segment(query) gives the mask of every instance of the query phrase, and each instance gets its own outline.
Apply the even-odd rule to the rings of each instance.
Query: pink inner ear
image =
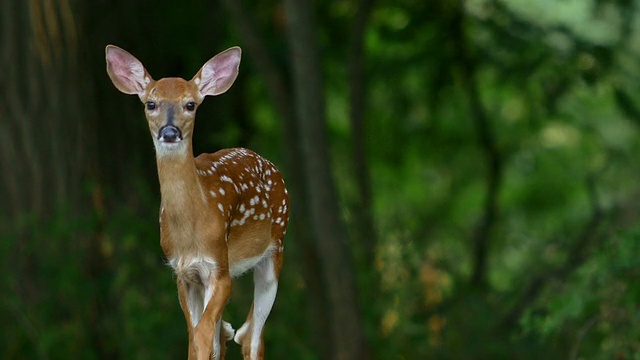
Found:
[[[212,95],[211,93],[215,91],[216,83],[217,80],[216,75],[216,71],[213,65],[208,62],[202,68],[200,73],[201,81],[199,85],[201,94],[202,93],[205,95]]]
[[[200,92],[204,95],[218,95],[228,90],[235,80],[237,76],[240,59],[240,54],[239,50],[233,49],[234,50],[229,50],[217,55],[206,63],[202,68],[200,74],[201,83],[199,84]]]
[[[145,71],[143,65],[133,56],[117,48],[113,48],[109,50],[108,58],[110,69],[112,74],[115,78],[113,80],[118,82],[117,86],[124,92],[131,94],[139,94],[143,92],[146,86],[145,75]]]

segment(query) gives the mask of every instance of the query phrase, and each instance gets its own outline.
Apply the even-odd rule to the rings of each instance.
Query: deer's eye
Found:
[[[147,110],[152,110],[156,109],[156,103],[152,101],[148,101],[147,103],[146,101],[146,106]]]
[[[189,102],[185,105],[185,108],[189,111],[194,111],[196,106],[195,102],[191,101]]]

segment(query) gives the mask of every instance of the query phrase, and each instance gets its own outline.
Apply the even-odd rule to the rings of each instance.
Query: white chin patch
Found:
[[[166,155],[174,155],[177,153],[182,153],[187,147],[183,145],[182,141],[170,142],[165,142],[158,139],[155,143],[157,155],[161,156]]]
[[[162,145],[166,146],[177,145],[183,140],[181,139],[176,139],[175,141],[169,142],[165,141],[162,139],[159,140],[159,141]]]

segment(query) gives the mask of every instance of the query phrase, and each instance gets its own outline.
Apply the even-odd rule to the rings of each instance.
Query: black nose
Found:
[[[165,142],[172,143],[181,140],[181,133],[179,129],[174,126],[170,125],[166,125],[160,129],[158,137],[161,140]]]

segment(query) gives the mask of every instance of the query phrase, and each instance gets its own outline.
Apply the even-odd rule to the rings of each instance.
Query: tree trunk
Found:
[[[353,168],[358,191],[358,197],[354,213],[357,227],[356,236],[359,250],[360,265],[370,269],[374,269],[375,253],[377,238],[373,217],[373,206],[369,166],[367,155],[367,145],[365,116],[367,88],[365,76],[364,35],[373,4],[373,0],[363,0],[358,2],[358,9],[354,20],[349,47],[349,80],[350,114],[352,137]]]
[[[84,135],[86,131],[84,111],[81,106],[84,87],[82,77],[78,73],[76,24],[68,1],[55,1],[42,4],[11,0],[2,1],[0,9],[2,29],[0,66],[4,69],[0,79],[0,114],[3,129],[0,133],[0,167],[4,186],[0,186],[0,199],[8,219],[22,220],[29,215],[32,219],[43,220],[49,218],[55,210],[62,207],[73,208],[80,204],[81,180],[86,178],[91,150]]]
[[[333,359],[358,359],[367,358],[368,354],[358,308],[355,283],[350,257],[346,250],[347,236],[339,215],[339,207],[330,169],[325,124],[325,102],[323,93],[322,70],[315,30],[315,25],[310,2],[305,0],[285,0],[284,4],[291,55],[295,114],[294,118],[299,129],[298,138],[303,159],[303,168],[311,219],[311,229],[314,233],[321,264],[321,271],[328,300],[328,317],[330,325],[333,355]]]
[[[38,309],[42,303],[57,303],[62,295],[47,291],[51,277],[43,270],[62,253],[70,257],[66,261],[78,263],[88,283],[100,277],[106,269],[105,259],[100,251],[100,234],[83,234],[77,227],[78,218],[89,223],[88,213],[95,214],[97,202],[92,203],[85,189],[94,174],[96,160],[95,114],[89,63],[84,61],[80,28],[84,19],[79,14],[76,1],[70,0],[39,1],[3,0],[0,4],[0,68],[7,70],[0,72],[0,151],[0,167],[2,182],[0,188],[1,216],[6,219],[7,224],[0,223],[0,229],[11,232],[9,248],[12,255],[6,266],[7,279],[20,279],[20,285],[8,291],[27,313],[34,313],[34,332],[48,327],[55,316],[41,314]],[[88,310],[66,315],[68,323],[83,322],[86,333],[103,358],[113,358],[114,352],[107,348],[99,314],[104,314],[104,297],[104,293],[88,296],[90,304],[76,304],[75,308]],[[51,224],[63,229],[62,234],[42,236]],[[97,187],[93,187],[94,200],[98,198]],[[46,350],[42,347],[40,356],[47,357]]]
[[[291,99],[290,91],[286,85],[283,73],[277,66],[254,25],[255,23],[243,6],[242,0],[224,0],[223,2],[231,15],[242,40],[245,53],[253,60],[253,64],[264,81],[271,100],[284,125],[282,148],[286,163],[286,180],[291,196],[290,228],[296,243],[292,247],[299,250],[293,255],[300,259],[308,292],[306,299],[308,303],[309,319],[309,326],[312,330],[311,341],[315,349],[322,359],[334,359],[329,352],[331,342],[327,337],[322,335],[331,331],[324,310],[327,306],[326,294],[322,290],[322,280],[317,270],[320,266],[319,258],[314,239],[314,233],[307,231],[310,227],[308,204],[306,197],[303,169],[302,170],[303,158],[297,142],[298,134],[297,126],[293,118],[293,112],[290,107]]]

